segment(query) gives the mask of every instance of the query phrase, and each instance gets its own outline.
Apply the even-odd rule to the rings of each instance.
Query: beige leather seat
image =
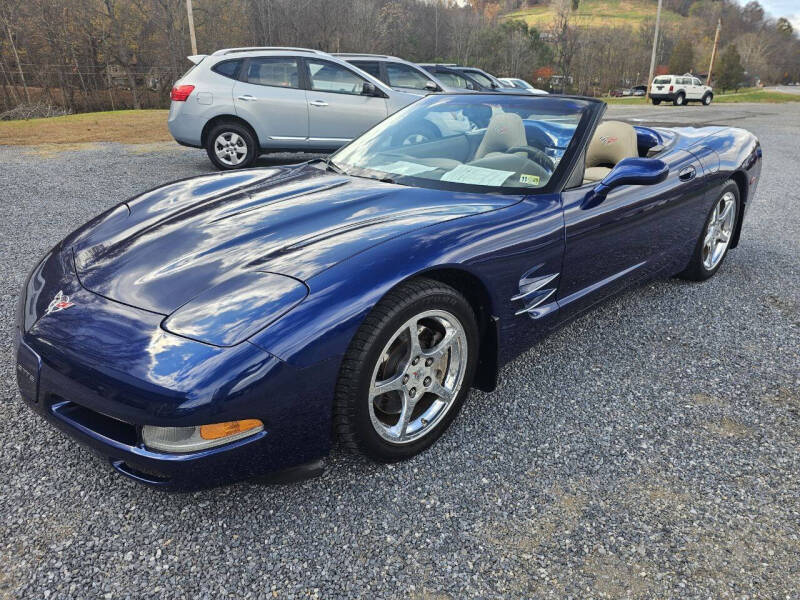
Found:
[[[636,130],[629,124],[617,121],[604,121],[599,124],[589,145],[586,156],[583,184],[602,180],[618,162],[625,158],[638,157]]]
[[[478,160],[484,158],[493,153],[506,153],[509,149],[527,145],[524,125],[521,117],[514,113],[505,113],[501,112],[493,115],[490,120],[485,134],[477,149],[473,160]]]

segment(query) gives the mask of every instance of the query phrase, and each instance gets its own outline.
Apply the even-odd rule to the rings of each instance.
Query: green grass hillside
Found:
[[[637,28],[648,18],[655,19],[657,7],[656,3],[648,0],[581,0],[575,17],[576,23],[591,27],[596,26],[612,27],[626,25]],[[503,15],[502,19],[512,19],[523,20],[540,30],[546,28],[552,24],[554,17],[554,10],[549,3],[540,5],[511,12]],[[672,22],[684,19],[681,15],[668,10],[662,9],[662,22]]]

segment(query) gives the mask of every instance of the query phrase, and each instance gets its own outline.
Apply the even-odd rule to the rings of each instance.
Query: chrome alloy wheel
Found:
[[[412,317],[395,332],[383,349],[373,370],[368,400],[370,417],[373,427],[382,438],[394,444],[407,444],[419,439],[434,429],[450,410],[462,386],[468,363],[468,345],[464,327],[454,315],[442,310],[429,310]]]
[[[730,242],[736,220],[737,205],[735,195],[731,192],[726,192],[718,201],[713,210],[708,224],[703,242],[702,255],[703,265],[706,270],[711,271],[718,265],[724,256]]]
[[[224,164],[230,166],[236,166],[242,163],[245,159],[247,155],[248,149],[246,141],[239,135],[233,132],[223,132],[215,139],[214,146],[214,150],[217,157]]]

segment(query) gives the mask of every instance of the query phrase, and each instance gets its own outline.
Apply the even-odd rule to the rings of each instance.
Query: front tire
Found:
[[[673,102],[674,106],[683,106],[685,103],[685,96],[683,93],[679,93],[675,98]]]
[[[344,447],[359,451],[376,461],[389,462],[410,458],[431,446],[444,432],[456,416],[469,392],[477,364],[479,337],[474,311],[464,297],[452,287],[430,279],[420,278],[404,283],[387,293],[366,318],[353,339],[342,363],[334,401],[334,429]]]
[[[703,96],[702,101],[703,106],[707,106],[711,104],[713,97],[712,93],[707,93]]]
[[[685,279],[697,281],[703,281],[713,276],[719,269],[728,251],[731,240],[734,234],[740,209],[739,187],[732,181],[728,181],[721,191],[708,216],[688,266],[679,276]]]
[[[212,163],[220,170],[230,170],[251,167],[258,155],[257,150],[258,146],[256,138],[252,131],[242,124],[230,121],[217,124],[208,133],[206,144],[207,154]]]

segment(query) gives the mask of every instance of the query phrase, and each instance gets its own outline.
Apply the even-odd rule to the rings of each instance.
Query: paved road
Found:
[[[660,281],[626,294],[564,328],[505,368],[495,394],[473,393],[453,427],[434,448],[408,463],[382,467],[335,450],[324,477],[298,484],[268,486],[252,482],[185,495],[164,495],[115,476],[102,461],[35,418],[18,400],[9,353],[0,362],[0,598],[291,598],[298,597],[443,598],[796,597],[800,586],[800,276],[800,109],[787,104],[698,107],[612,107],[609,116],[669,123],[715,123],[745,127],[759,135],[765,151],[763,179],[739,247],[710,282]],[[125,197],[153,185],[210,168],[202,152],[162,144],[146,147],[97,146],[64,152],[18,148],[0,148],[0,333],[8,348],[17,290],[34,260],[72,228]]]

